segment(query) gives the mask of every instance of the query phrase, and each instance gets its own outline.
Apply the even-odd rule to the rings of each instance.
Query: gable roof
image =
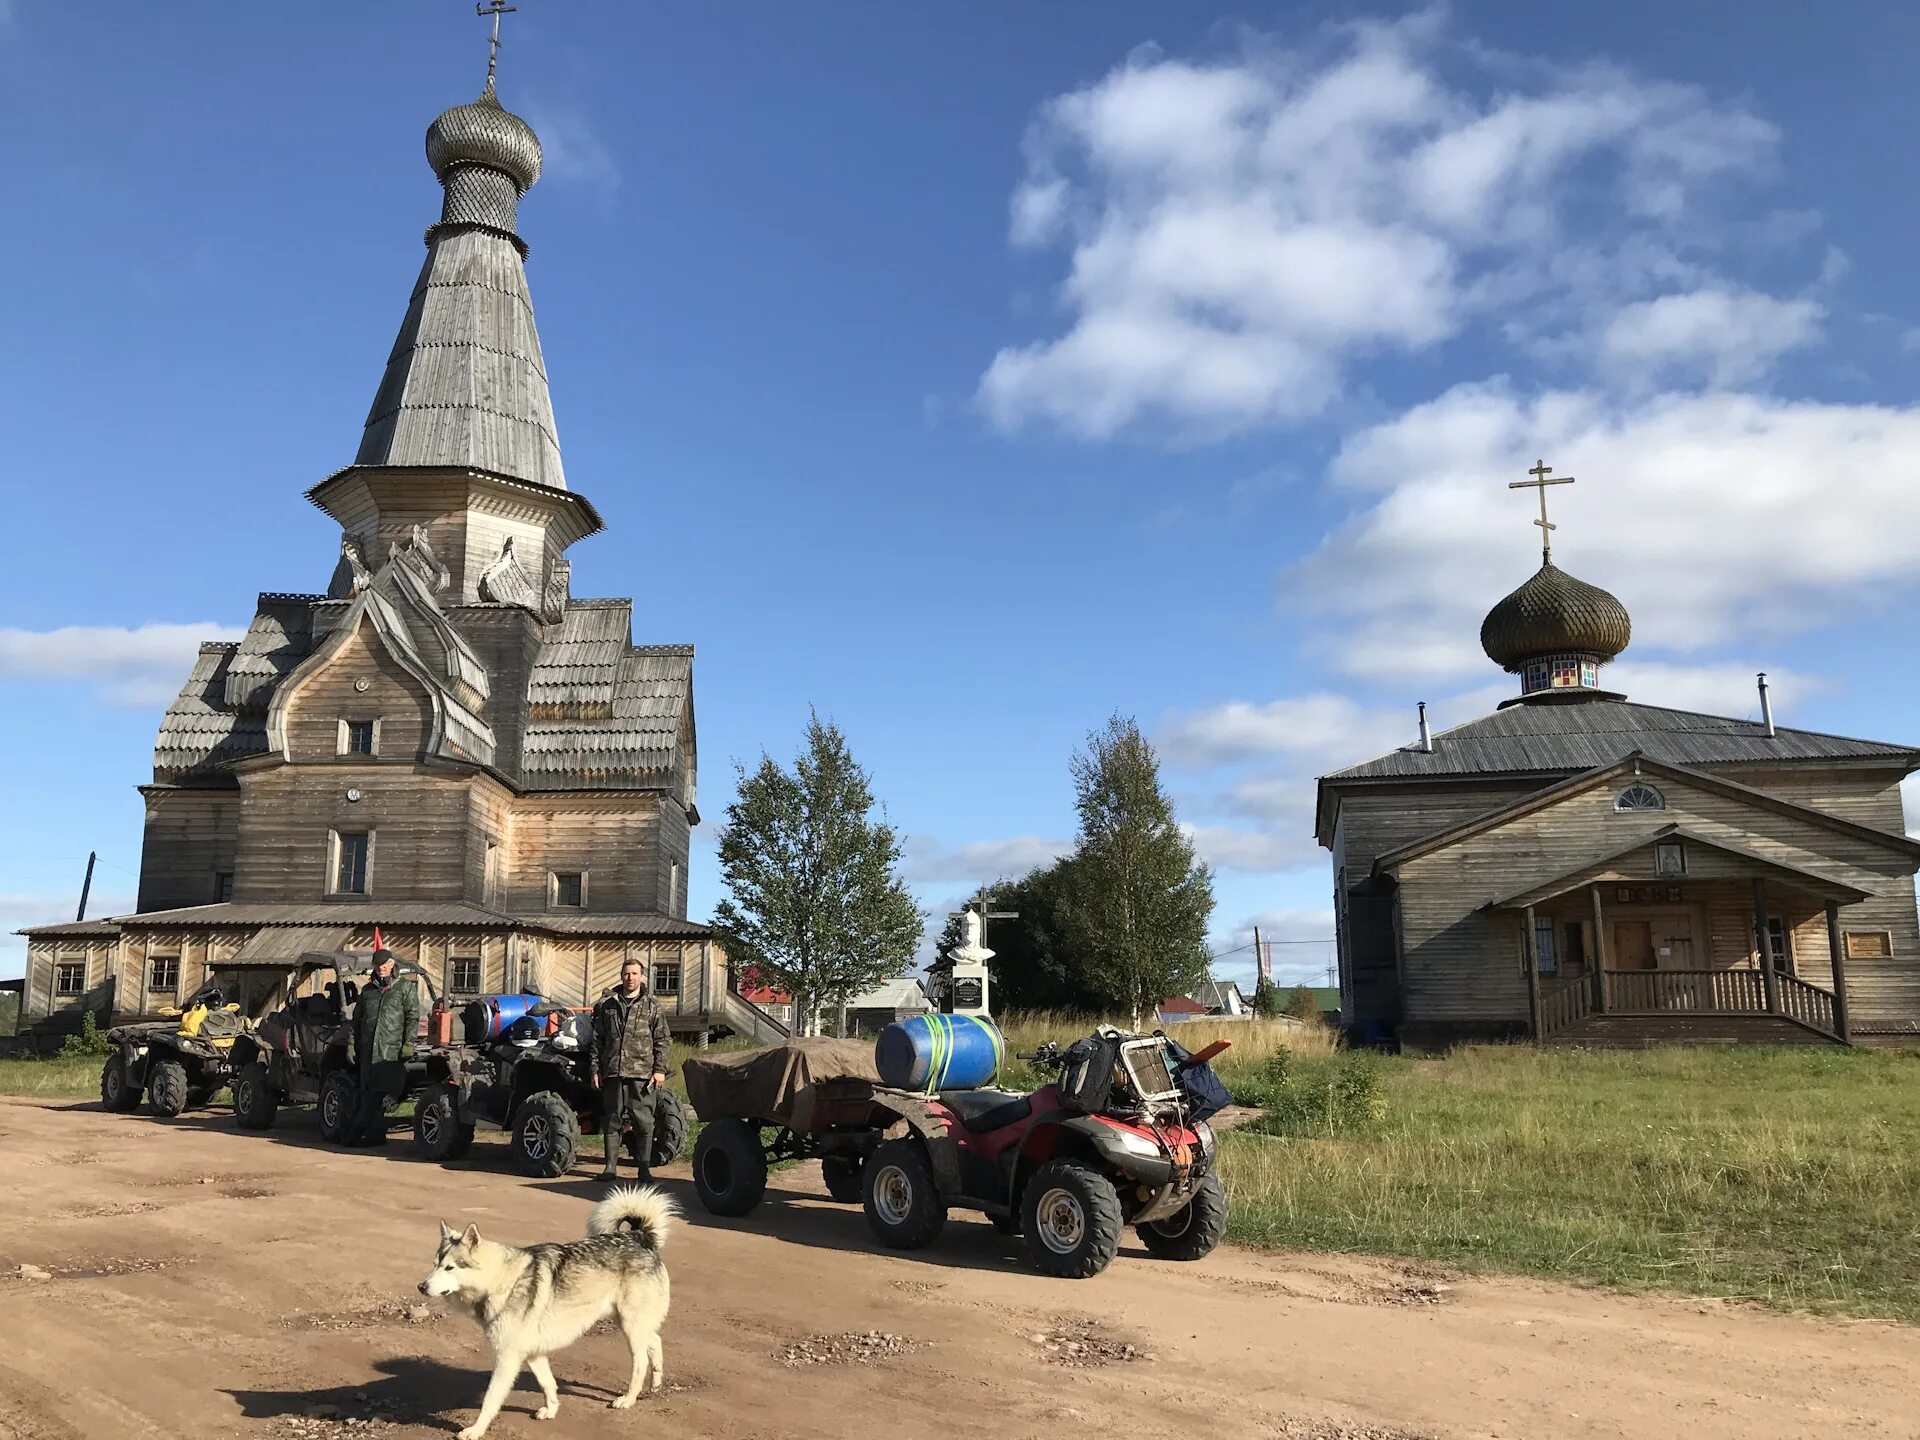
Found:
[[[1783,861],[1674,823],[1641,833],[1637,838],[1605,853],[1590,857],[1550,878],[1489,902],[1493,907],[1516,909],[1544,902],[1586,883],[1572,878],[1668,839],[1681,839],[1692,845],[1730,855],[1769,873],[1782,876],[1824,898],[1841,903],[1856,903],[1869,897],[1869,892],[1811,869]]]
[[[1530,774],[1585,770],[1612,763],[1632,753],[1677,766],[1777,763],[1783,761],[1878,761],[1920,769],[1920,750],[1912,746],[1856,739],[1781,727],[1770,738],[1762,723],[1617,700],[1586,700],[1578,703],[1515,704],[1433,735],[1431,753],[1412,746],[1321,777],[1323,785],[1353,780]]]
[[[1549,806],[1569,796],[1633,773],[1663,776],[1857,838],[1869,840],[1920,861],[1920,843],[1903,835],[1867,826],[1768,793],[1709,772],[1661,762],[1639,754],[1631,754],[1616,763],[1594,769],[1529,794],[1508,805],[1417,840],[1376,858],[1373,873],[1390,872],[1405,862],[1509,822],[1515,818]]]

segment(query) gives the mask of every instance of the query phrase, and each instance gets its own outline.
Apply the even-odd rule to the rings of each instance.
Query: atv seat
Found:
[[[939,1091],[938,1100],[957,1115],[964,1129],[973,1133],[987,1133],[1015,1123],[1028,1117],[1032,1112],[1031,1097],[994,1089]]]

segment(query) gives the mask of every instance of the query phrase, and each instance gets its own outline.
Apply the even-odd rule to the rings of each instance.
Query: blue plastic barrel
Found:
[[[499,1038],[513,1024],[524,1017],[531,1008],[541,1002],[541,997],[525,994],[483,996],[470,1003],[466,1012],[466,1024],[469,1034],[469,1044]]]
[[[897,1088],[925,1091],[978,1088],[991,1084],[1005,1055],[1005,1041],[992,1020],[973,1016],[929,1013],[894,1022],[883,1030],[875,1042],[875,1063],[883,1084]]]

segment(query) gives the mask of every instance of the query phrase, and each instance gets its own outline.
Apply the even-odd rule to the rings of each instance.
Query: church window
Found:
[[[448,987],[450,992],[460,994],[478,994],[482,985],[482,963],[480,957],[455,957],[449,961]]]
[[[677,962],[665,962],[654,965],[653,991],[655,995],[662,998],[677,997],[681,994],[681,965]]]
[[[365,895],[368,891],[368,874],[372,836],[368,833],[335,832],[334,893]]]
[[[557,908],[583,908],[585,904],[586,877],[584,872],[553,872],[550,904]]]
[[[1656,843],[1655,852],[1655,865],[1656,873],[1661,876],[1677,876],[1685,874],[1687,868],[1684,846],[1679,840]]]
[[[1660,811],[1666,808],[1664,797],[1656,788],[1643,783],[1635,783],[1622,790],[1616,798],[1615,809],[1619,811]]]
[[[85,993],[86,965],[84,960],[58,962],[55,967],[55,995],[63,997],[76,997]]]
[[[150,962],[150,976],[149,987],[151,992],[168,994],[177,993],[179,977],[179,956],[153,956]]]
[[[1554,922],[1547,918],[1538,918],[1535,922],[1535,949],[1538,972],[1545,976],[1553,976],[1559,971]]]
[[[1844,936],[1846,957],[1850,959],[1889,958],[1893,955],[1891,932],[1884,930],[1847,931]]]
[[[232,871],[216,872],[215,879],[215,899],[217,903],[227,903],[233,899],[234,875]]]
[[[342,720],[340,724],[339,753],[343,755],[361,755],[372,756],[377,754],[379,722],[375,720]]]

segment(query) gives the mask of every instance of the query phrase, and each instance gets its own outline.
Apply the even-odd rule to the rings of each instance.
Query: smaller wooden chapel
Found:
[[[1319,778],[1315,830],[1332,857],[1343,1022],[1353,1038],[1418,1050],[1499,1037],[1582,1044],[1717,1043],[1891,1044],[1920,1037],[1920,924],[1914,885],[1920,846],[1906,836],[1900,782],[1920,767],[1920,749],[1776,726],[1763,675],[1757,721],[1645,705],[1604,687],[1603,671],[1630,643],[1631,619],[1618,598],[1554,565],[1545,487],[1572,482],[1541,463],[1510,488],[1539,488],[1543,550],[1540,570],[1489,610],[1480,633],[1486,655],[1520,680],[1520,693],[1486,716],[1434,733],[1424,719],[1412,745]]]

